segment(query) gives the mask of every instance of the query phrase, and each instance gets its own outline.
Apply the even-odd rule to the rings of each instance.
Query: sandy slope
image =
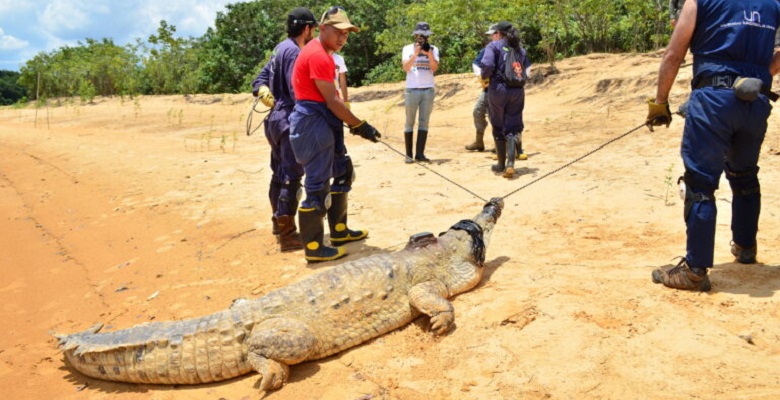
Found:
[[[763,212],[761,218],[759,265],[736,265],[729,253],[730,192],[725,178],[717,195],[720,213],[711,294],[668,291],[650,282],[650,271],[684,253],[682,206],[672,183],[682,171],[678,153],[682,121],[652,133],[643,128],[507,198],[507,207],[489,246],[485,283],[455,299],[457,329],[441,339],[426,333],[426,319],[334,357],[293,367],[290,383],[267,399],[321,399],[714,398],[780,398],[780,322],[777,292],[780,287],[780,219],[780,165],[777,117],[773,116],[762,154]],[[226,308],[235,297],[257,296],[330,266],[305,264],[300,253],[278,254],[269,226],[267,147],[262,132],[246,137],[243,122],[251,100],[249,95],[97,99],[95,106],[63,105],[42,110],[0,108],[0,301],[3,328],[0,332],[0,397],[48,399],[258,399],[254,374],[223,383],[186,387],[116,384],[86,378],[66,366],[49,332],[78,332],[102,320],[112,331],[141,323],[199,316]],[[439,232],[479,211],[484,199],[505,195],[591,151],[642,123],[645,113],[643,99],[653,94],[658,55],[592,55],[559,62],[560,73],[528,90],[525,141],[530,160],[517,163],[523,174],[510,181],[491,173],[489,153],[466,153],[462,147],[474,137],[470,111],[479,88],[471,76],[440,76],[427,155],[434,160],[429,169],[405,163],[393,149],[403,149],[403,105],[400,83],[352,89],[354,109],[382,131],[385,143],[373,144],[351,136],[347,141],[359,175],[351,196],[351,225],[371,231],[367,242],[349,245],[350,258],[399,249],[410,235],[422,231]],[[685,98],[690,69],[685,68],[671,96],[676,105]]]

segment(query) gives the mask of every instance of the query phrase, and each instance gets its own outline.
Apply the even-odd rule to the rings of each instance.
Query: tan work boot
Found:
[[[279,237],[280,251],[285,252],[299,250],[303,249],[303,242],[295,224],[295,217],[290,215],[284,215],[276,217],[279,230]]]
[[[686,259],[684,257],[675,267],[661,268],[657,269],[652,272],[652,279],[654,283],[661,283],[666,287],[684,290],[699,291],[706,292],[711,290],[711,284],[705,268],[703,273],[694,272],[688,265]]]
[[[483,142],[484,133],[480,133],[478,132],[475,137],[475,141],[472,143],[465,146],[465,149],[471,151],[477,151],[481,152],[485,150],[484,141]]]

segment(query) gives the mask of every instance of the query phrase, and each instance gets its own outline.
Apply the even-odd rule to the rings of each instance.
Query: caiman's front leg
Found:
[[[295,364],[305,361],[315,348],[317,344],[317,339],[306,324],[298,320],[287,318],[274,318],[262,322],[253,328],[251,334],[248,345],[248,362],[260,375],[260,389],[264,391],[278,389],[287,381],[289,374],[289,369],[288,365]]]
[[[454,326],[454,316],[452,304],[446,298],[449,294],[447,288],[443,283],[436,281],[427,281],[416,285],[409,290],[409,297],[411,305],[423,313],[430,316],[431,330],[437,335],[441,335],[449,331]]]

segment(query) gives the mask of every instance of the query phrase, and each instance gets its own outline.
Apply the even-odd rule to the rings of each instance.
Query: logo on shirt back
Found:
[[[756,11],[749,12],[748,10],[744,10],[743,12],[743,16],[745,21],[757,24],[760,24],[761,22],[760,12]],[[750,13],[749,17],[748,13]]]
[[[725,23],[720,25],[720,28],[729,28],[742,25],[743,26],[750,26],[759,28],[763,29],[776,30],[775,26],[764,24],[762,24],[761,19],[761,15],[759,11],[755,10],[743,10],[743,21],[738,21]]]

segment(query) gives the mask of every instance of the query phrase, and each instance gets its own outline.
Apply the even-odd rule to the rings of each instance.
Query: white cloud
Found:
[[[4,29],[0,28],[0,50],[17,50],[22,49],[28,46],[30,43],[24,40],[21,40],[9,35],[5,35],[3,30]]]
[[[29,8],[34,6],[33,4],[29,3],[22,2],[22,4],[17,0],[0,0],[0,14],[6,14],[16,10],[20,8]]]
[[[70,31],[79,30],[89,24],[90,18],[86,10],[82,10],[83,4],[77,1],[57,1],[48,3],[38,18],[41,28],[52,33],[65,33]]]
[[[218,0],[206,2],[202,1],[194,2],[190,0],[171,0],[167,1],[153,0],[141,0],[135,11],[137,15],[137,28],[147,28],[147,35],[155,32],[161,20],[167,21],[169,25],[174,25],[177,30],[177,35],[186,36],[202,36],[209,27],[213,27],[217,12],[224,10],[226,4],[235,3],[235,0]],[[148,30],[151,25],[152,29]]]
[[[157,31],[161,19],[176,27],[176,37],[201,37],[209,27],[213,27],[217,12],[224,11],[226,5],[247,0],[20,0],[0,0],[0,31],[0,49],[3,53],[1,62],[6,64],[9,59],[18,60],[19,65],[42,51],[48,52],[66,45],[72,46],[89,38],[98,40],[109,37],[118,45],[133,43],[137,39],[144,41]]]

